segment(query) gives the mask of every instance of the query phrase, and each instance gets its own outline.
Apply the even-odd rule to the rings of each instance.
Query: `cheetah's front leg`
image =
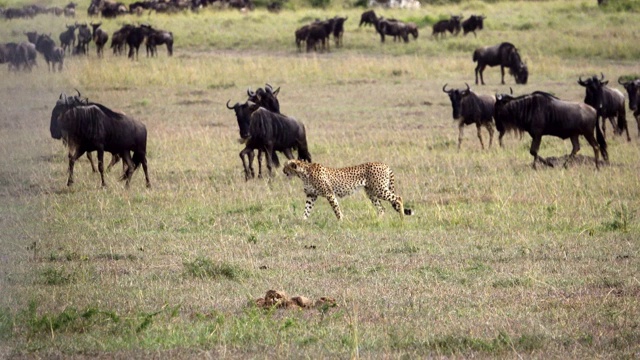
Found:
[[[336,216],[337,216],[338,220],[342,220],[343,216],[343,215],[340,209],[336,196],[334,194],[330,194],[326,196],[326,197],[333,209]]]
[[[317,195],[307,194],[307,198],[305,206],[304,217],[302,219],[307,220],[314,205],[316,200],[317,200]]]

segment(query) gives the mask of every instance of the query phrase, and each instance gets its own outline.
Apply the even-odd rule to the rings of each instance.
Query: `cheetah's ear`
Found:
[[[297,165],[295,161],[290,161],[289,164],[290,167],[295,170],[296,168],[297,170]]]

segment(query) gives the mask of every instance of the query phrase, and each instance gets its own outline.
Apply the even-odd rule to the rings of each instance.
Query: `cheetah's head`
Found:
[[[299,160],[288,160],[285,164],[283,168],[283,172],[289,177],[296,176],[300,176],[306,174],[306,165],[308,164],[303,161]]]

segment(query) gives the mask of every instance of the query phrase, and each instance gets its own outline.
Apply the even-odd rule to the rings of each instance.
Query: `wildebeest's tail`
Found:
[[[473,54],[473,62],[477,62],[479,57],[478,50],[475,50]]]
[[[624,104],[623,103],[622,109],[618,114],[617,125],[618,129],[617,129],[619,134],[622,134],[627,128],[627,124],[625,112],[624,108]],[[603,122],[604,124],[604,119]]]
[[[306,139],[298,148],[298,159],[301,160],[306,161],[310,163],[312,162],[311,156],[308,150]]]
[[[272,163],[275,168],[280,167],[279,157],[278,157],[276,152],[274,150],[272,153]]]
[[[133,168],[131,169],[127,169],[125,173],[121,176],[120,180],[123,181],[127,179],[128,177],[133,175],[133,174],[145,160],[147,154],[139,152],[134,152],[132,159],[133,164]]]
[[[600,150],[602,156],[605,161],[608,161],[608,159],[607,144],[602,131],[600,127],[598,122],[596,122],[596,137]],[[603,126],[604,124],[604,118],[603,120]]]

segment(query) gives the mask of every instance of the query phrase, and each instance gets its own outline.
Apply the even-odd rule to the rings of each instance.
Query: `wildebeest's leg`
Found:
[[[489,133],[490,138],[489,147],[490,148],[491,148],[494,134],[494,130],[492,125],[490,122],[486,122],[488,123],[485,123],[485,127],[486,127]]]
[[[107,171],[110,171],[111,168],[120,161],[120,158],[118,154],[112,154],[112,157],[110,162],[107,167]],[[123,172],[126,172],[126,167],[125,169],[126,164],[127,163],[123,162]]]
[[[594,151],[594,157],[595,161],[596,169],[599,169],[599,156],[600,148],[597,142],[592,133],[588,133],[584,135],[589,144],[591,145]],[[572,141],[573,143],[573,138]]]
[[[501,73],[501,84],[505,84],[504,79],[505,72],[504,71],[504,66],[502,65],[500,65]],[[484,86],[484,83],[483,84]]]
[[[476,85],[478,85],[478,73],[481,81],[482,86],[483,85],[485,85],[483,78],[483,71],[485,70],[486,66],[485,64],[481,63],[480,59],[478,62],[478,64],[475,69],[476,80],[475,81]]]
[[[532,136],[533,138],[530,150],[530,154],[534,157],[533,163],[532,165],[534,169],[537,169],[536,165],[536,161],[539,161],[548,166],[554,167],[553,166],[553,165],[545,159],[539,156],[538,155],[538,151],[540,146],[541,140],[541,135]]]
[[[481,133],[481,124],[480,122],[476,122],[477,131],[477,135],[481,144],[482,149],[484,150],[484,145]]]
[[[580,148],[579,139],[579,135],[574,135],[570,138],[572,145],[572,151],[568,158],[565,161],[563,165],[566,169],[568,167],[568,163],[574,159],[576,154],[579,152]],[[587,139],[590,144],[591,144],[591,140],[596,140],[594,139]],[[596,155],[596,164],[597,162],[597,153]]]
[[[98,168],[100,173],[101,181],[101,185],[106,188],[106,184],[104,178],[104,161],[103,163],[104,157],[104,150],[102,149],[100,149],[97,151],[98,155]]]
[[[270,177],[274,176],[273,175],[272,169],[273,167],[273,152],[275,151],[272,144],[268,144],[264,149],[266,154],[265,154],[268,172]]]
[[[121,180],[126,180],[125,187],[128,188],[129,186],[130,181],[132,177],[135,166],[131,157],[131,155],[129,151],[123,151],[125,152],[121,153],[122,161],[126,163],[127,165],[127,169],[125,173],[121,178]]]
[[[148,174],[148,168],[147,164],[146,153],[142,158],[141,163],[145,175],[146,185],[147,188],[151,188],[151,185],[150,180]]]
[[[249,154],[253,155],[253,149],[251,149],[247,147],[245,147],[239,154],[240,157],[243,164],[244,171],[245,173],[245,180],[248,180],[247,181],[254,176],[253,171],[254,170],[249,168],[247,162],[245,161],[245,157],[246,155],[248,159],[249,158]]]
[[[316,200],[317,200],[317,196],[315,195],[307,194],[307,199],[305,205],[304,217],[303,218],[304,220],[308,219],[309,216],[311,211],[312,210]]]
[[[68,156],[69,162],[68,168],[69,172],[67,186],[71,186],[74,182],[73,177],[73,173],[75,162],[79,157],[83,155],[85,151],[78,148],[79,149],[71,150],[70,148]]]
[[[634,111],[634,114],[633,114],[637,122],[638,134],[639,138],[640,136],[640,107],[638,110]]]
[[[459,135],[458,150],[460,150],[462,141],[463,139],[463,132],[464,124],[465,123],[461,122],[459,124]]]
[[[92,169],[92,170],[94,173],[98,171],[97,170],[94,163],[93,158],[90,152],[87,152],[86,156],[90,162]]]

